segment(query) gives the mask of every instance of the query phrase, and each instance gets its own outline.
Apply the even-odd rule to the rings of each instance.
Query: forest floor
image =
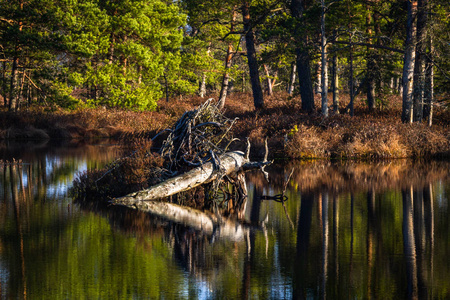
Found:
[[[450,109],[437,106],[434,111],[432,127],[428,127],[426,123],[414,124],[403,124],[400,119],[401,111],[401,98],[397,95],[385,96],[384,105],[371,112],[367,109],[363,98],[356,98],[354,117],[343,111],[348,102],[348,96],[341,95],[341,114],[333,114],[330,109],[330,117],[324,119],[319,112],[308,114],[301,111],[300,96],[291,97],[285,93],[273,95],[265,99],[266,108],[255,112],[251,94],[234,93],[228,97],[225,107],[225,116],[238,119],[233,128],[234,136],[241,139],[234,147],[243,150],[246,136],[251,140],[253,157],[262,157],[264,153],[264,138],[268,138],[270,157],[306,159],[320,158],[353,159],[375,159],[416,157],[450,157]],[[4,109],[0,109],[0,139],[30,140],[51,139],[76,139],[89,140],[101,138],[111,138],[117,140],[150,139],[162,130],[171,127],[174,123],[185,111],[193,109],[203,103],[207,98],[192,97],[180,99],[172,99],[168,102],[161,100],[155,112],[137,112],[126,110],[97,108],[72,111],[46,107],[37,107],[25,108],[17,113],[11,114]],[[316,107],[320,107],[319,94],[316,98]]]

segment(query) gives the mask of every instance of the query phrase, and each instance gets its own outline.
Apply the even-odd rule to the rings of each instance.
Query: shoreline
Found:
[[[238,118],[232,130],[235,137],[242,140],[234,145],[233,149],[245,149],[244,140],[248,136],[252,145],[251,155],[256,158],[264,156],[264,139],[268,137],[269,149],[269,157],[280,159],[376,160],[381,159],[414,158],[450,158],[450,113],[448,109],[442,108],[436,110],[432,128],[423,124],[404,124],[400,122],[398,102],[402,101],[392,96],[392,107],[372,112],[367,111],[361,100],[356,108],[354,117],[344,114],[335,114],[325,119],[317,112],[308,115],[300,110],[301,104],[299,97],[289,97],[285,94],[276,95],[267,100],[267,107],[259,111],[254,111],[251,94],[234,94],[227,99],[225,114],[231,119]],[[0,141],[17,141],[68,140],[89,142],[107,138],[119,141],[125,141],[151,138],[161,131],[169,127],[186,111],[203,103],[207,98],[193,97],[183,101],[173,100],[168,103],[161,101],[156,112],[140,112],[112,109],[85,109],[76,111],[50,110],[39,108],[28,109],[11,114],[4,110],[0,111]]]

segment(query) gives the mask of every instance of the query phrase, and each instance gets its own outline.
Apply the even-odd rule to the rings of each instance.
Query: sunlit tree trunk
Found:
[[[326,36],[325,27],[326,7],[325,0],[321,0],[321,87],[322,109],[322,115],[327,118],[328,114],[328,73],[327,52],[327,40]]]
[[[258,64],[256,56],[255,39],[251,24],[250,7],[250,2],[245,0],[242,6],[242,12],[244,27],[246,46],[248,63],[251,83],[254,101],[254,105],[256,109],[262,109],[264,106],[264,100],[260,80]]]
[[[316,74],[316,81],[314,85],[315,89],[315,93],[317,94],[321,94],[322,90],[321,81],[322,83],[322,71],[321,73],[322,67],[322,62],[320,59],[317,63]]]
[[[265,72],[267,85],[267,91],[268,95],[272,95],[273,93],[273,87],[272,80],[270,76],[269,70],[266,64],[264,64],[263,67]]]
[[[417,17],[417,37],[416,52],[414,69],[413,100],[414,122],[421,122],[423,118],[423,103],[425,80],[425,69],[426,59],[425,55],[426,47],[426,33],[428,14],[428,0],[418,0]]]
[[[302,110],[309,112],[311,112],[315,109],[314,98],[314,93],[311,75],[310,61],[310,57],[309,52],[307,48],[307,35],[304,29],[300,27],[294,35],[299,36],[300,46],[296,48],[296,60],[299,84],[300,92],[302,103]],[[291,0],[291,8],[292,16],[297,19],[303,21],[303,12],[305,8],[304,5],[305,5],[304,0]]]
[[[416,52],[415,45],[416,47],[416,24],[415,19],[417,8],[417,0],[407,0],[407,16],[406,37],[406,41],[404,58],[403,73],[402,84],[403,88],[402,103],[402,117],[401,115],[402,122],[407,123],[407,122],[412,123],[413,119],[413,107],[412,103],[413,87],[413,82],[414,68]]]
[[[424,93],[424,104],[423,117],[428,120],[428,126],[432,125],[433,110],[434,94],[434,69],[432,60],[433,56],[433,48],[432,39],[430,36],[429,41],[429,51],[427,55],[426,64],[425,82]]]
[[[204,98],[206,94],[206,72],[202,72],[201,81],[200,80],[199,91],[199,96],[202,98]],[[210,42],[208,47],[206,55],[209,56],[211,51],[211,42]],[[228,56],[228,52],[227,50],[227,54]]]
[[[204,98],[206,93],[206,73],[204,72],[202,72],[202,74],[200,82],[199,89],[198,93],[201,98]]]
[[[332,81],[333,101],[333,110],[335,113],[339,113],[339,84],[338,65],[338,60],[336,52],[334,52],[333,57],[332,76]]]
[[[225,105],[227,95],[229,83],[229,69],[231,68],[232,62],[232,53],[233,49],[232,44],[230,41],[227,48],[227,52],[225,62],[225,71],[222,79],[222,83],[220,92],[219,97],[219,109],[223,109]]]
[[[292,95],[294,91],[295,82],[296,78],[296,70],[297,66],[295,62],[291,64],[291,70],[290,79],[287,91],[289,95]]]

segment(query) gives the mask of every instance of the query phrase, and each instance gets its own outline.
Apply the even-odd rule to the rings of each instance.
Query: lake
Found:
[[[340,162],[288,162],[275,164],[267,168],[270,180],[268,184],[260,172],[247,173],[247,181],[249,196],[245,214],[250,228],[245,234],[234,238],[222,238],[140,212],[115,207],[75,204],[67,193],[78,172],[101,167],[123,154],[122,145],[105,142],[96,144],[74,143],[4,143],[0,145],[0,232],[0,294],[2,299],[279,299],[415,299],[450,299],[450,215],[449,206],[450,184],[450,163],[446,161],[425,161],[395,160],[372,163]],[[276,201],[283,192],[288,197],[285,202]]]

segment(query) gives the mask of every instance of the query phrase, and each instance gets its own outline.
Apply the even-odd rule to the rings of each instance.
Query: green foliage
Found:
[[[74,89],[61,82],[53,82],[49,90],[49,99],[54,103],[62,107],[70,109],[75,109],[82,105],[82,102],[71,95]]]
[[[68,108],[86,103],[143,110],[154,109],[157,101],[167,92],[169,96],[195,94],[204,78],[209,92],[217,92],[225,70],[224,64],[227,47],[231,44],[235,52],[230,73],[230,86],[237,88],[248,73],[242,36],[244,34],[240,0],[187,0],[181,1],[141,0],[108,1],[100,0],[32,0],[28,1],[7,1],[0,5],[0,69],[4,80],[0,87],[0,94],[8,99],[27,93],[21,88],[31,86],[36,100],[51,96],[51,102]],[[277,78],[277,88],[285,90],[290,78],[290,65],[295,59],[295,49],[305,48],[310,52],[312,75],[318,69],[320,32],[320,4],[316,1],[303,1],[302,18],[293,18],[290,1],[259,0],[250,2],[251,27],[255,34],[258,61],[270,70],[269,78]],[[403,1],[347,1],[327,1],[326,28],[330,53],[336,53],[342,63],[338,73],[341,78],[348,77],[350,42],[404,49],[406,13]],[[447,36],[450,29],[448,1],[438,0],[431,3],[427,35],[433,38],[433,49],[427,44],[427,53],[432,56],[435,64],[435,90],[438,95],[449,93],[448,57],[449,49]],[[402,76],[403,54],[384,49],[355,44],[352,48],[355,77],[361,81],[369,75],[375,79],[378,92],[382,92],[383,83]],[[368,70],[368,57],[375,57],[375,66]],[[13,75],[13,62],[18,63]]]

